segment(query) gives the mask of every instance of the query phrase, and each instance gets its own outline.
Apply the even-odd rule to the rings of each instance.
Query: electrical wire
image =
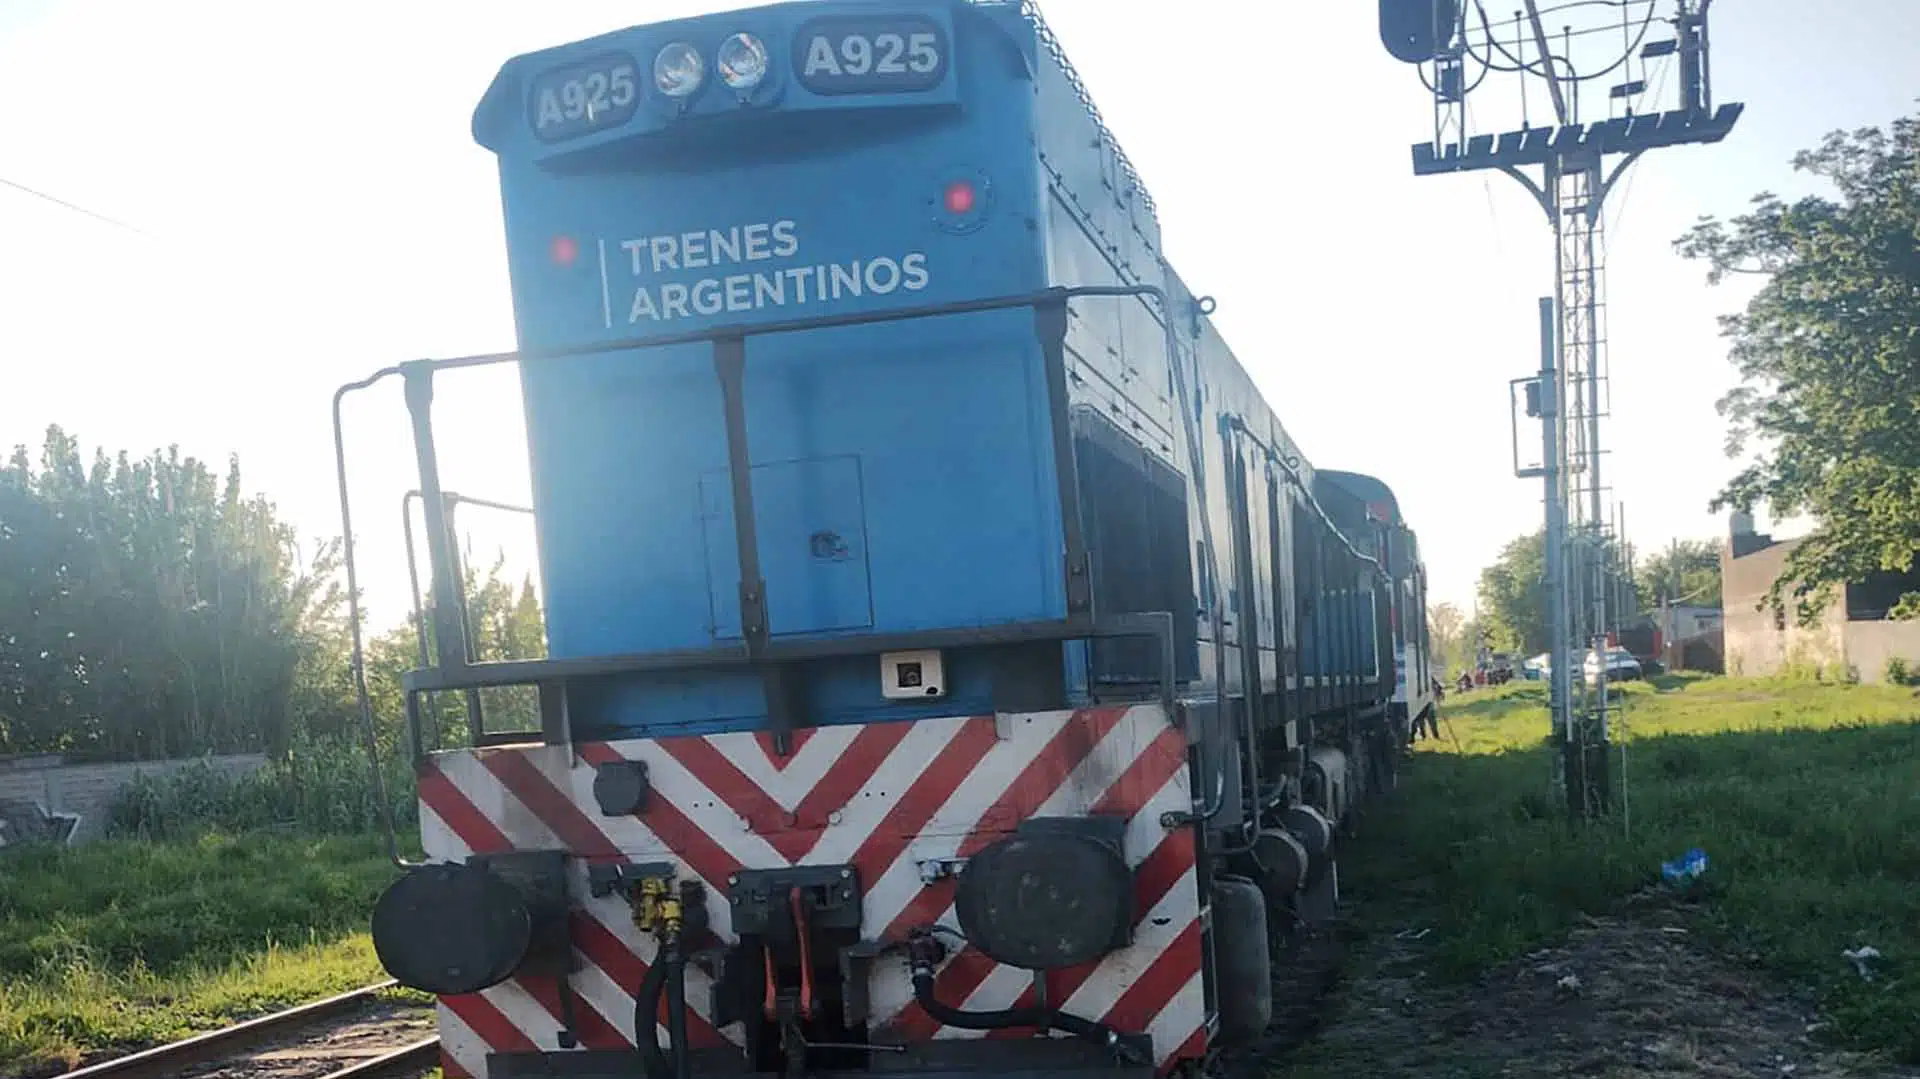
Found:
[[[1620,227],[1620,223],[1624,215],[1638,169],[1633,169],[1625,176],[1619,197],[1612,202],[1609,214],[1611,221],[1603,235],[1601,255],[1604,259],[1607,246]],[[1662,65],[1659,75],[1651,88],[1651,97],[1658,100],[1675,66],[1670,62]]]
[[[1560,12],[1586,6],[1601,6],[1619,9],[1628,9],[1639,3],[1653,4],[1657,0],[1571,0],[1568,2],[1554,5],[1540,9],[1539,14],[1542,19]],[[1512,26],[1529,26],[1531,21],[1529,16],[1523,14],[1497,21],[1491,25],[1502,29]],[[1578,34],[1599,32],[1595,30],[1575,31]]]
[[[1653,22],[1657,6],[1656,0],[1578,0],[1541,11],[1541,16],[1585,4],[1604,4],[1626,10],[1629,4],[1643,2],[1647,5],[1646,13],[1632,42],[1613,62],[1603,69],[1583,75],[1578,73],[1570,58],[1549,53],[1540,60],[1528,62],[1513,54],[1493,33],[1494,26],[1516,26],[1514,19],[1495,24],[1489,20],[1482,0],[1474,0],[1474,7],[1488,45],[1516,67],[1499,70],[1521,70],[1544,77],[1553,77],[1540,68],[1543,60],[1550,60],[1566,68],[1565,81],[1575,84],[1587,82],[1609,75],[1627,63],[1639,50]],[[1616,27],[1610,25],[1563,33],[1562,38],[1612,32]]]
[[[107,216],[65,199],[61,198],[19,182],[0,176],[0,186],[8,187],[98,221],[143,236],[148,235],[138,228],[125,222]]]

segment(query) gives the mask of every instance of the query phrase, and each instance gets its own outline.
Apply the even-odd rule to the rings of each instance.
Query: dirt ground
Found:
[[[1673,910],[1648,901],[1615,918],[1589,919],[1563,943],[1494,969],[1470,984],[1436,985],[1423,976],[1423,936],[1416,930],[1352,943],[1344,968],[1322,1006],[1319,1024],[1296,1048],[1270,1046],[1266,1074],[1277,1079],[1409,1077],[1586,1076],[1602,1079],[1903,1077],[1920,1077],[1920,1069],[1904,1068],[1818,1044],[1818,1016],[1788,989],[1695,943]]]

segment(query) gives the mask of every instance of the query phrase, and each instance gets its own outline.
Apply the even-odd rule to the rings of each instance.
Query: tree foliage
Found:
[[[1550,643],[1546,613],[1544,546],[1544,529],[1509,541],[1494,563],[1482,570],[1479,583],[1480,621],[1494,649],[1531,655],[1546,650]]]
[[[327,623],[343,597],[332,579],[338,548],[327,544],[303,565],[293,534],[263,497],[243,497],[237,461],[219,476],[205,463],[171,450],[136,459],[98,452],[89,466],[73,438],[55,426],[48,431],[37,468],[22,446],[0,474],[0,746],[0,751],[51,750],[125,758],[150,758],[206,751],[273,750],[285,746],[292,724],[291,706],[304,655],[331,630]]]
[[[1636,575],[1641,606],[1652,609],[1663,601],[1668,603],[1713,606],[1721,604],[1721,552],[1719,543],[1711,540],[1679,540],[1669,548],[1654,552],[1639,564]]]
[[[339,542],[330,540],[305,553],[266,497],[244,494],[238,461],[230,460],[222,473],[173,449],[136,458],[97,451],[89,464],[75,439],[56,426],[48,430],[37,460],[22,446],[0,470],[0,753],[55,752],[100,759],[152,759],[212,753],[263,751],[284,760],[295,743],[338,741],[357,732],[359,711],[352,685]],[[480,658],[534,658],[544,652],[544,630],[530,581],[516,589],[502,581],[497,561],[486,578],[467,572],[467,588]],[[385,746],[396,748],[401,672],[419,662],[411,623],[374,638],[367,649],[370,681]],[[506,694],[502,710],[531,715],[531,691]],[[460,714],[459,702],[440,701],[433,714]]]
[[[1493,649],[1528,656],[1549,650],[1552,641],[1546,609],[1545,566],[1545,532],[1543,528],[1510,541],[1493,564],[1482,570],[1479,583],[1479,626],[1485,630]],[[1610,567],[1607,588],[1617,598],[1626,592],[1624,574],[1617,569],[1624,564],[1613,542],[1607,539],[1600,554]],[[1570,602],[1577,598],[1577,592],[1569,596]]]
[[[1827,180],[1834,193],[1786,201],[1768,192],[1756,196],[1749,211],[1726,222],[1706,217],[1675,244],[1682,255],[1706,261],[1710,284],[1736,273],[1762,275],[1764,282],[1742,312],[1722,317],[1722,330],[1743,383],[1720,400],[1720,412],[1730,421],[1729,456],[1757,446],[1757,459],[1732,478],[1711,504],[1748,510],[1764,501],[1776,517],[1806,514],[1817,522],[1814,531],[1790,553],[1765,602],[1782,613],[1789,589],[1803,621],[1815,618],[1840,584],[1879,571],[1904,573],[1920,554],[1920,119],[1909,115],[1882,129],[1830,133],[1818,148],[1795,155],[1793,168]],[[1907,595],[1898,614],[1920,614],[1920,593]]]
[[[1470,665],[1473,649],[1468,618],[1454,603],[1442,602],[1430,607],[1428,613],[1429,633],[1433,651],[1432,664],[1437,671],[1452,672]]]

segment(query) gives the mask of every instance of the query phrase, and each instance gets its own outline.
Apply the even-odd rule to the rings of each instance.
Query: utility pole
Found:
[[[1525,388],[1525,414],[1540,420],[1541,464],[1523,468],[1518,461],[1518,423],[1515,424],[1515,474],[1522,478],[1540,477],[1543,482],[1545,529],[1543,540],[1545,601],[1550,643],[1548,681],[1553,740],[1564,748],[1576,744],[1568,735],[1571,694],[1571,656],[1565,555],[1567,551],[1567,492],[1564,449],[1566,412],[1563,408],[1554,298],[1542,297],[1539,302],[1540,368],[1535,378],[1515,380],[1513,384]],[[1553,778],[1555,790],[1565,792],[1567,776],[1580,774],[1565,755],[1557,761]]]
[[[1711,0],[1671,0],[1673,38],[1648,39],[1658,8],[1670,0],[1624,0],[1607,8],[1620,17],[1620,50],[1576,65],[1572,54],[1609,27],[1548,27],[1535,0],[1509,20],[1493,21],[1481,0],[1379,0],[1381,41],[1391,56],[1418,67],[1434,101],[1433,139],[1411,147],[1416,176],[1495,169],[1516,180],[1535,198],[1556,239],[1553,311],[1555,363],[1542,366],[1537,389],[1529,390],[1529,413],[1542,419],[1547,526],[1547,592],[1561,597],[1563,615],[1553,620],[1554,732],[1562,746],[1568,808],[1576,820],[1605,815],[1611,807],[1607,770],[1610,735],[1607,665],[1610,597],[1615,587],[1601,470],[1601,425],[1605,379],[1604,202],[1623,172],[1649,150],[1721,141],[1745,109],[1740,103],[1712,106],[1706,13]],[[1521,127],[1492,134],[1470,133],[1466,98],[1494,72],[1514,75],[1520,86]],[[1664,111],[1635,112],[1647,89],[1647,65],[1670,56],[1679,66],[1678,103]],[[1625,69],[1607,93],[1608,118],[1587,123],[1581,116],[1583,84]],[[1554,122],[1536,127],[1527,120],[1525,86],[1533,78],[1545,82]],[[1597,667],[1593,682],[1571,680],[1572,641],[1584,640]],[[1556,512],[1565,514],[1555,542]]]

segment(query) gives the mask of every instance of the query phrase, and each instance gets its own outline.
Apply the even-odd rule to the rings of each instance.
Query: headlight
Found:
[[[654,83],[661,93],[672,98],[685,98],[699,89],[704,77],[704,63],[699,53],[689,44],[675,42],[663,47],[656,56],[653,67]]]
[[[743,93],[752,90],[765,78],[768,68],[768,52],[763,42],[752,34],[738,33],[726,38],[717,51],[717,68],[722,79],[728,87]]]

